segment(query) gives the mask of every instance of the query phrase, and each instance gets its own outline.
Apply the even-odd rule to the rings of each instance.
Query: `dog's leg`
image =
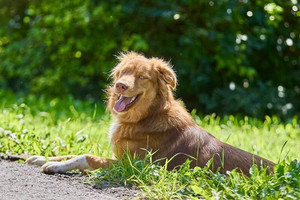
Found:
[[[26,161],[27,164],[34,165],[42,166],[43,165],[48,161],[54,161],[58,162],[59,161],[68,160],[72,158],[76,157],[76,155],[67,155],[63,156],[53,157],[48,157],[48,159],[45,158],[47,157],[41,156],[33,156],[29,157]]]
[[[94,170],[100,168],[105,168],[109,167],[111,163],[116,161],[116,160],[105,158],[99,157],[92,155],[84,154],[86,155],[80,155],[65,161],[59,162],[52,161],[45,163],[42,167],[42,172],[47,173],[66,173],[67,171],[76,170],[84,171],[85,170]]]

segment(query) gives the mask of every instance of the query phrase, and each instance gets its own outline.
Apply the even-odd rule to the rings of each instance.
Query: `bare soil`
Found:
[[[89,177],[86,175],[78,173],[74,174],[59,174],[49,175],[40,172],[40,167],[28,165],[19,162],[15,162],[5,159],[0,159],[0,200],[8,199],[13,200],[41,199],[46,200],[55,199],[70,199],[74,200],[78,199],[82,200],[87,199],[91,200],[94,199],[106,199],[110,200],[117,199],[139,199],[140,194],[138,190],[132,188],[120,187],[104,186],[100,188],[96,188],[92,183],[88,183]]]

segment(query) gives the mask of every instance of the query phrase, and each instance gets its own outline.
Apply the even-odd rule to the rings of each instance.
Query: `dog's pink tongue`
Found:
[[[117,100],[114,106],[114,108],[117,112],[121,112],[125,110],[127,105],[129,104],[132,98],[121,96],[120,99]]]

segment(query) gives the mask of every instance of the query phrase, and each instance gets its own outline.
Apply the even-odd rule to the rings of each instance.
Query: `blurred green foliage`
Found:
[[[0,88],[36,94],[44,94],[50,96],[65,96],[71,94],[78,98],[97,99],[104,96],[103,90],[109,82],[108,75],[116,60],[114,56],[121,51],[133,50],[142,52],[147,56],[159,56],[171,61],[177,72],[180,84],[177,91],[177,97],[182,98],[189,109],[196,108],[203,113],[234,114],[239,113],[263,118],[265,114],[281,116],[286,119],[300,112],[300,6],[297,0],[260,0],[256,1],[244,0],[227,0],[133,1],[72,0],[72,1],[29,0],[10,1],[0,0]]]

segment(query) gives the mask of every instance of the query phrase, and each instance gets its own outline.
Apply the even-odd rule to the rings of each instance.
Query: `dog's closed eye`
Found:
[[[142,80],[144,80],[148,78],[142,75],[139,75],[138,78]]]

